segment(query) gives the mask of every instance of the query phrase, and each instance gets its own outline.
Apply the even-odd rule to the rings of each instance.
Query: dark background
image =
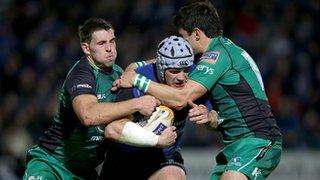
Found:
[[[186,2],[181,0],[125,0],[109,1],[43,0],[39,1],[25,0],[1,0],[0,5],[0,137],[0,179],[18,179],[23,175],[26,149],[36,142],[44,130],[49,127],[56,108],[58,93],[68,70],[82,55],[77,34],[77,27],[86,19],[92,17],[101,17],[110,21],[116,29],[118,56],[116,63],[124,68],[130,63],[140,58],[149,58],[154,57],[157,44],[165,37],[177,33],[171,24],[171,16]],[[320,44],[319,22],[319,0],[312,0],[218,0],[214,3],[220,15],[224,30],[224,35],[246,50],[253,57],[260,69],[272,109],[277,118],[278,124],[283,134],[285,149],[320,149],[320,143]],[[220,137],[201,127],[189,123],[184,138],[184,147],[201,147],[212,146],[216,150],[220,149],[221,145]]]

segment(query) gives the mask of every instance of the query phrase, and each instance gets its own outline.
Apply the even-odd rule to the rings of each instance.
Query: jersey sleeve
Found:
[[[72,71],[71,72],[67,78],[66,83],[66,89],[69,94],[70,94],[71,98],[72,99],[79,95],[85,94],[89,94],[96,95],[95,89],[96,89],[95,77],[94,77],[93,73],[89,68],[85,67],[74,67],[76,68]]]
[[[189,74],[189,79],[190,79],[199,83],[202,85],[209,91],[223,74],[231,67],[229,58],[225,55],[220,52],[216,51],[211,51],[203,54],[194,70]]]

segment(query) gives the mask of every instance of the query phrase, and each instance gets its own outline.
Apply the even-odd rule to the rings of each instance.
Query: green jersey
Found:
[[[98,127],[100,126],[89,126],[87,127],[82,124],[74,111],[72,105],[72,100],[77,96],[83,94],[91,94],[96,96],[99,102],[111,102],[116,98],[116,94],[111,92],[112,83],[121,76],[122,70],[118,65],[113,65],[113,68],[111,72],[105,72],[96,68],[95,66],[89,64],[88,60],[86,58],[82,58],[77,62],[69,72],[63,84],[59,98],[58,109],[54,118],[53,125],[45,133],[40,140],[39,146],[61,162],[71,171],[75,173],[85,170],[93,169],[104,160],[105,145],[103,130]]]
[[[192,71],[189,78],[203,85],[211,94],[211,101],[218,110],[220,116],[219,121],[218,130],[222,132],[223,138],[225,143],[232,142],[240,137],[253,136],[266,139],[281,141],[281,134],[275,120],[270,108],[259,69],[248,53],[236,45],[228,39],[223,37],[215,37],[211,42],[206,52],[201,57],[194,71]]]

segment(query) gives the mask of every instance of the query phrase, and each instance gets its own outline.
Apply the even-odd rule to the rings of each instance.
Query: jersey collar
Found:
[[[86,58],[85,58],[90,66],[94,69],[98,71],[107,75],[113,74],[114,70],[113,66],[112,65],[112,69],[109,71],[104,70],[95,65],[95,64]]]
[[[210,43],[206,51],[205,52],[211,51],[212,50],[214,46],[217,46],[215,45],[219,43],[219,38],[222,36],[218,36],[213,38],[212,38]]]

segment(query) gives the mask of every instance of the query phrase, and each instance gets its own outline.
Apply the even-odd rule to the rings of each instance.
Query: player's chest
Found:
[[[111,91],[112,85],[112,84],[116,78],[117,77],[111,76],[98,76],[96,80],[96,90],[97,98],[99,102],[110,102],[115,100],[117,94],[115,92]]]

